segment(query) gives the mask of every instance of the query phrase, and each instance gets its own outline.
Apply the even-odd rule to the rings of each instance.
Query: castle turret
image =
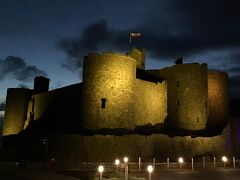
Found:
[[[129,56],[136,60],[137,64],[137,68],[141,69],[145,69],[145,63],[146,53],[145,49],[141,48],[136,48],[134,46],[128,54]]]
[[[208,74],[208,97],[209,115],[209,119],[207,125],[208,128],[212,130],[213,128],[215,131],[219,131],[223,130],[226,125],[228,121],[229,106],[228,87],[228,74],[224,72],[216,71],[209,71]]]
[[[84,58],[83,75],[83,107],[82,111],[84,122],[84,127],[91,129],[108,128],[130,128],[134,127],[134,120],[133,122],[134,114],[134,84],[136,77],[136,60],[126,55],[111,53],[106,53],[102,54],[92,54]]]
[[[50,79],[42,76],[37,76],[36,78],[35,76],[34,83],[34,89],[35,93],[40,93],[48,91],[49,87],[49,83]]]
[[[3,136],[18,134],[19,132],[23,130],[24,125],[25,121],[27,118],[28,102],[32,94],[32,90],[21,88],[9,88],[7,92],[6,105],[6,110],[3,123]]]

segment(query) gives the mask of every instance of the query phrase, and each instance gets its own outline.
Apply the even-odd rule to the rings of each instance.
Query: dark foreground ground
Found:
[[[95,172],[83,171],[76,171],[78,170],[70,171],[71,170],[57,172],[57,171],[46,172],[42,171],[36,171],[23,170],[19,171],[10,171],[6,172],[0,171],[0,180],[46,180],[75,180],[79,179],[84,180],[99,180],[98,176]],[[166,170],[155,172],[152,176],[152,180],[184,180],[190,180],[194,179],[207,180],[205,179],[214,180],[235,180],[240,179],[240,170],[236,169],[216,169],[212,170],[193,170],[195,171],[187,170],[176,170],[164,171]],[[148,179],[148,174],[145,172],[130,172],[129,176],[129,180],[143,180]],[[102,179],[116,180],[120,179],[124,179],[124,173],[120,173],[118,174],[104,175]]]
[[[84,180],[99,180],[99,176],[96,171],[96,167],[92,168],[79,168],[81,167],[73,168],[64,168],[60,167],[56,168],[51,168],[44,166],[39,166],[24,167],[20,168],[13,163],[10,165],[0,165],[0,180],[75,180],[79,179]],[[152,175],[152,180],[190,180],[194,179],[205,180],[209,179],[212,180],[235,180],[240,179],[240,169],[238,168],[235,169],[231,167],[223,168],[224,167],[210,168],[205,169],[201,168],[192,170],[188,167],[184,169],[174,168],[169,170],[162,168],[158,168]],[[118,173],[115,172],[115,166],[110,166],[106,168],[103,174],[103,180],[117,180],[121,179],[124,180],[124,175],[123,168],[120,168]],[[140,173],[137,169],[131,168],[129,174],[129,180],[148,180],[148,174],[144,167]]]

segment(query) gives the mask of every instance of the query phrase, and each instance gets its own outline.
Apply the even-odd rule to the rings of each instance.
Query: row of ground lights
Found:
[[[223,162],[224,166],[225,169],[226,165],[226,164],[228,160],[226,156],[222,156],[222,158],[221,158]],[[184,164],[184,160],[181,156],[180,158],[178,158],[179,165],[180,169],[181,169],[183,162]],[[191,160],[192,167],[192,171],[194,169],[193,158]],[[235,157],[233,157],[233,166],[235,169]],[[204,166],[205,168],[205,158],[203,162]],[[214,157],[214,161],[215,163],[215,159]],[[169,163],[169,160],[168,161]]]
[[[124,162],[125,176],[125,180],[128,180],[128,158],[126,157],[125,156],[123,160]],[[101,177],[98,179],[102,180],[102,174],[104,170],[104,166],[103,165],[99,165],[101,166],[98,166],[99,177]],[[151,180],[151,174],[153,171],[153,166],[151,165],[150,164],[147,168],[147,170],[149,174],[149,180]],[[120,161],[121,160],[117,159],[115,161],[116,168],[116,172],[118,172],[118,167],[120,163]]]
[[[124,160],[125,176],[125,180],[128,180],[128,158],[126,157],[124,157],[123,162]],[[151,173],[152,173],[154,169],[152,165],[149,165],[147,168],[147,170],[149,174],[149,180],[151,180]],[[98,167],[98,171],[100,175],[100,180],[102,180],[102,174],[104,170],[103,164]],[[178,160],[180,169],[181,169],[183,162],[184,164],[184,159],[181,157],[179,157]],[[222,156],[222,158],[221,158],[224,164],[224,167],[226,167],[226,164],[228,160],[226,156]],[[118,167],[120,163],[120,161],[121,160],[117,159],[115,161],[116,168],[116,172],[118,172]],[[235,157],[233,157],[234,165],[234,169],[235,167]],[[193,168],[193,157],[192,159],[192,170]]]

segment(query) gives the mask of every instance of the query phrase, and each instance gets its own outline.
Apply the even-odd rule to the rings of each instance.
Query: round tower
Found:
[[[112,128],[134,128],[134,123],[133,119],[134,115],[134,84],[136,77],[136,61],[132,58],[126,55],[110,53],[104,53],[102,54],[91,54],[84,59],[83,72],[83,107],[82,111],[83,119],[83,126],[89,129]]]
[[[24,124],[27,117],[28,103],[30,98],[32,94],[32,90],[21,88],[9,88],[7,92],[6,105],[6,109],[4,118],[3,123],[3,136],[12,135],[17,134],[23,130]]]
[[[208,99],[209,115],[209,119],[207,125],[208,128],[212,130],[218,131],[222,131],[225,127],[228,121],[229,105],[228,83],[228,74],[224,72],[216,71],[209,71],[208,74]]]
[[[169,119],[167,123],[169,128],[177,130],[187,130],[192,131],[201,130],[205,129],[207,120],[207,65],[205,64],[199,65],[201,64],[178,64],[171,67],[159,70],[160,77],[161,76],[168,80],[168,119]]]

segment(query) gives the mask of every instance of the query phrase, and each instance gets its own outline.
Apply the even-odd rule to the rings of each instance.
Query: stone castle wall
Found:
[[[29,125],[30,121],[35,121],[42,118],[45,116],[44,118],[48,118],[49,124],[53,123],[50,121],[56,121],[55,119],[59,119],[57,121],[56,123],[60,123],[60,121],[61,121],[65,122],[65,126],[67,126],[67,123],[71,123],[71,121],[67,119],[70,118],[70,119],[74,117],[74,119],[78,118],[80,122],[80,119],[81,115],[80,115],[78,110],[76,109],[81,107],[82,102],[81,97],[81,84],[79,83],[80,84],[76,84],[62,88],[53,90],[49,92],[46,92],[32,95],[31,98],[28,103],[27,108],[28,106],[27,116],[26,114],[24,129]],[[58,127],[59,124],[54,125]],[[33,114],[32,118],[31,114]]]
[[[196,130],[200,130],[205,128],[208,116],[207,105],[207,65],[205,64],[199,65],[201,64],[179,64],[174,66],[154,71],[149,71],[160,76],[164,78],[168,81],[168,114],[170,121],[168,122],[170,127],[174,129]]]
[[[7,92],[6,105],[6,110],[3,123],[3,131],[2,135],[5,136],[15,134],[17,134],[23,130],[25,119],[27,114],[27,110],[29,99],[31,98],[32,92],[31,90],[22,88],[9,88]]]
[[[154,125],[158,123],[164,123],[164,121],[167,115],[167,82],[165,81],[161,82],[163,83],[158,82],[156,83],[145,81],[138,79],[136,79],[135,95],[135,105],[134,103],[135,110],[135,121],[137,126],[149,124]]]
[[[228,77],[227,73],[216,71],[209,71],[208,74],[208,96],[209,116],[209,120],[208,125],[210,128],[214,128],[219,127],[220,129],[224,128],[228,118],[229,112],[229,101],[228,82]]]
[[[228,113],[228,96],[227,73],[208,72],[206,64],[179,64],[166,68],[158,70],[147,70],[146,72],[165,79],[161,82],[152,82],[142,79],[136,79],[136,67],[144,64],[145,54],[144,50],[133,50],[126,55],[113,53],[91,54],[85,58],[83,69],[83,82],[78,85],[74,85],[47,92],[40,93],[32,95],[31,90],[17,89],[10,89],[8,93],[7,104],[7,109],[4,122],[4,128],[3,135],[16,134],[27,127],[32,119],[34,121],[47,114],[49,115],[44,118],[56,119],[60,119],[64,123],[66,119],[71,119],[80,127],[88,129],[97,130],[103,128],[111,129],[120,128],[133,129],[137,127],[149,124],[153,125],[165,123],[167,128],[179,130],[188,130],[192,131],[205,129],[206,125],[214,127],[223,124],[222,129],[225,127]],[[13,107],[19,106],[17,110]],[[208,122],[208,112],[210,117]]]
[[[150,161],[151,163],[153,157],[164,160],[168,157],[172,158],[182,156],[189,159],[194,156],[200,156],[205,155],[214,156],[231,155],[231,146],[227,140],[229,135],[228,127],[222,135],[211,137],[203,137],[191,138],[190,136],[178,137],[169,137],[163,134],[155,134],[147,136],[137,135],[129,135],[119,136],[105,135],[83,136],[76,134],[55,134],[49,137],[49,156],[55,157],[57,161],[65,161],[69,162],[73,161],[94,162],[113,162],[114,159],[129,156],[130,162],[133,161],[138,162],[138,157],[142,157],[142,161]],[[171,161],[176,161],[176,159],[171,159]]]
[[[56,96],[52,93],[46,92],[44,93],[36,94],[32,96],[28,104],[27,118],[24,120],[26,120],[25,122],[24,129],[29,125],[30,121],[34,121],[38,119],[42,116],[43,116],[49,106],[50,107],[52,104],[52,102],[55,96],[56,99]],[[33,115],[31,118],[31,114],[33,113]]]
[[[129,57],[131,54],[123,55],[108,53],[105,54],[91,55],[84,60],[83,85],[83,100],[84,108],[82,113],[85,121],[84,126],[90,129],[107,128],[134,128],[141,125],[163,123],[167,115],[167,81],[155,83],[142,80],[136,78],[136,60]],[[106,100],[105,104],[106,108],[102,108],[102,99]],[[141,57],[140,59],[145,59]]]
[[[208,72],[206,64],[178,64],[174,66],[158,70],[148,70],[146,72],[165,79],[161,82],[149,81],[136,78],[136,67],[144,69],[144,62],[145,54],[139,54],[140,51],[133,51],[126,55],[110,53],[98,54],[91,54],[85,58],[83,69],[83,82],[78,84],[43,93],[33,94],[33,91],[24,89],[8,89],[6,112],[4,119],[3,136],[18,133],[29,126],[31,119],[35,121],[42,118],[45,122],[47,128],[50,123],[50,129],[57,127],[57,131],[48,137],[49,143],[49,155],[60,161],[87,161],[91,162],[102,161],[111,161],[117,157],[121,157],[126,155],[135,160],[139,157],[145,159],[175,157],[180,155],[188,157],[209,154],[221,155],[227,153],[231,153],[229,138],[229,127],[220,135],[212,137],[200,137],[180,136],[170,137],[165,134],[154,134],[145,136],[137,134],[128,135],[123,133],[119,136],[109,135],[94,135],[90,136],[77,134],[80,127],[95,130],[103,128],[111,129],[120,128],[133,129],[137,127],[149,124],[153,125],[166,123],[164,129],[168,126],[174,129],[193,130],[202,130],[207,126],[225,128],[228,111],[228,87],[227,74],[218,72]]]
[[[134,90],[136,75],[136,61],[130,57],[125,55],[109,53],[104,54],[90,55],[84,59],[83,74],[83,107],[82,111],[84,122],[84,126],[89,129],[110,128],[130,128],[130,129],[135,127],[134,116]]]

